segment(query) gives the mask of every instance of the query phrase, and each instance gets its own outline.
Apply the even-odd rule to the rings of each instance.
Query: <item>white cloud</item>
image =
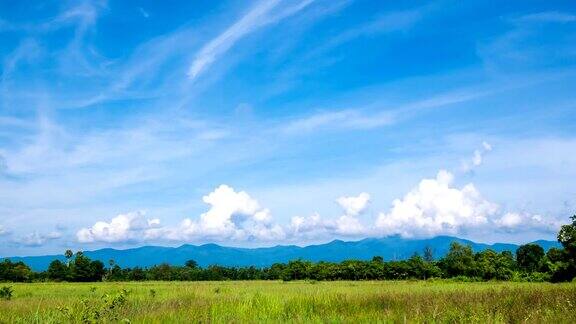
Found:
[[[92,227],[80,229],[76,234],[78,241],[82,243],[103,242],[113,243],[114,242],[138,241],[146,239],[156,238],[161,234],[159,230],[160,223],[160,219],[146,219],[143,212],[130,212],[132,213],[121,214],[113,218],[108,222],[100,221],[95,223]]]
[[[552,219],[545,219],[541,215],[515,212],[507,212],[498,219],[494,220],[494,224],[500,229],[506,232],[516,232],[524,230],[537,229],[544,231],[557,231],[562,224],[556,220]]]
[[[526,15],[519,18],[518,20],[522,22],[534,22],[555,23],[563,23],[576,22],[576,15],[571,14],[562,12],[554,11],[546,11],[548,12],[543,12],[532,14]]]
[[[435,178],[421,180],[418,185],[401,198],[394,200],[390,211],[380,213],[374,223],[362,219],[372,199],[370,194],[362,192],[356,196],[341,196],[334,201],[343,209],[340,216],[323,218],[317,213],[307,217],[298,216],[292,217],[289,224],[281,225],[274,223],[270,210],[265,208],[245,191],[238,191],[225,184],[219,186],[201,199],[210,207],[196,219],[186,218],[178,226],[160,227],[160,219],[147,219],[140,213],[133,213],[117,216],[109,222],[98,222],[90,228],[81,229],[77,234],[79,242],[116,242],[152,240],[161,241],[200,242],[214,241],[219,242],[281,242],[294,241],[298,242],[328,239],[340,236],[351,237],[384,236],[398,234],[404,237],[427,237],[439,235],[465,235],[473,230],[475,234],[492,232],[509,233],[519,233],[523,231],[542,232],[552,232],[558,229],[559,223],[543,216],[504,210],[497,204],[485,199],[472,182],[459,188],[454,185],[454,174],[441,169]],[[469,162],[474,167],[482,165],[485,154],[492,150],[492,146],[484,141]],[[28,240],[34,242],[33,236]]]
[[[148,226],[152,228],[159,227],[160,225],[160,220],[157,218],[153,219],[151,219],[147,220],[147,222]]]
[[[343,197],[338,198],[336,201],[344,210],[346,215],[357,216],[363,212],[367,208],[370,201],[370,194],[363,192],[357,196]]]
[[[345,214],[335,219],[324,219],[317,213],[307,217],[298,216],[292,217],[287,232],[291,235],[290,239],[301,239],[310,240],[322,238],[328,238],[335,235],[352,236],[367,234],[367,228],[362,223],[358,217],[366,210],[370,201],[370,195],[364,192],[356,196],[347,196],[339,197],[336,201],[343,210]]]
[[[462,90],[449,92],[419,100],[402,104],[395,107],[387,107],[377,103],[372,104],[373,108],[353,108],[327,111],[320,111],[309,115],[291,119],[285,122],[274,132],[278,131],[287,135],[299,135],[322,130],[354,130],[373,129],[396,124],[411,118],[420,112],[434,108],[439,108],[465,102],[473,101],[496,92],[496,90],[487,91],[482,89],[472,90]],[[376,111],[374,107],[379,107]]]
[[[201,215],[199,220],[195,221],[190,219],[185,219],[177,229],[171,231],[169,235],[172,239],[183,240],[203,240],[207,239],[222,240],[233,240],[237,241],[248,240],[256,240],[267,241],[281,239],[285,236],[282,226],[272,224],[272,218],[269,210],[260,206],[258,202],[243,191],[236,192],[233,188],[226,185],[220,185],[211,193],[203,197],[203,201],[210,206],[209,210]]]
[[[291,135],[296,135],[304,133],[311,132],[321,129],[369,129],[376,128],[394,123],[395,119],[393,113],[386,111],[370,115],[364,113],[359,110],[345,110],[326,112],[321,112],[305,117],[293,120],[282,126],[280,130],[284,133]]]
[[[485,200],[476,189],[473,184],[469,184],[460,189],[451,187],[453,180],[453,175],[447,171],[441,170],[435,179],[423,179],[417,187],[413,189],[402,198],[394,200],[392,208],[389,213],[381,213],[376,221],[376,225],[380,233],[384,235],[399,234],[406,237],[421,236],[432,236],[440,234],[458,234],[463,228],[482,226],[488,223],[488,218],[496,214],[498,206]]]
[[[306,0],[300,2],[294,6],[286,9],[281,13],[274,15],[270,15],[280,2],[276,0],[262,1],[256,5],[246,14],[221,34],[205,45],[199,52],[194,59],[189,68],[188,75],[189,79],[195,79],[214,62],[220,56],[229,50],[238,41],[243,37],[253,32],[263,26],[274,23],[296,13],[309,5],[312,1]]]
[[[336,227],[334,231],[335,234],[351,236],[363,235],[367,234],[366,232],[366,228],[360,221],[357,217],[350,215],[342,215],[335,221]]]
[[[42,234],[37,232],[33,232],[15,240],[15,243],[26,246],[40,246],[44,244],[48,241],[59,239],[62,237],[62,233],[57,231],[53,231],[47,234]]]
[[[41,246],[45,241],[41,236],[41,235],[36,232],[34,232],[24,236],[17,240],[18,243],[27,246]]]
[[[376,221],[376,227],[379,235],[391,235],[398,234],[404,237],[429,237],[439,235],[460,235],[471,229],[480,232],[487,232],[501,231],[509,233],[527,231],[550,232],[557,231],[561,223],[549,217],[526,213],[506,212],[497,204],[484,199],[480,193],[472,183],[466,185],[460,189],[453,187],[453,176],[449,171],[441,170],[435,179],[424,179],[401,199],[393,200],[392,209],[387,213],[380,213]],[[489,145],[485,144],[483,149],[490,150]]]
[[[308,217],[298,216],[292,217],[289,227],[289,233],[292,238],[307,240],[322,238],[328,237],[336,230],[337,226],[334,221],[325,220],[317,213],[315,213]]]
[[[480,166],[484,162],[484,158],[487,153],[491,151],[492,151],[492,145],[486,142],[483,142],[481,148],[474,151],[473,156],[469,161],[464,161],[461,168],[463,172],[472,172],[476,167]]]
[[[3,72],[0,78],[2,86],[6,82],[11,78],[11,74],[15,71],[19,64],[24,63],[30,63],[39,57],[42,51],[41,47],[36,40],[32,39],[23,39],[13,52],[8,55],[4,58],[2,66]],[[8,93],[4,93],[5,96]]]
[[[336,201],[344,211],[345,214],[339,217],[335,222],[336,226],[334,232],[341,235],[360,235],[365,234],[366,230],[365,226],[361,222],[358,218],[367,208],[370,201],[370,195],[364,191],[357,196],[341,197],[336,200]]]
[[[525,213],[503,212],[499,206],[483,198],[479,191],[471,183],[459,188],[453,187],[454,177],[449,171],[440,170],[435,178],[421,180],[419,184],[402,198],[393,201],[391,210],[386,213],[380,213],[373,226],[367,226],[360,217],[366,210],[371,200],[371,196],[364,192],[356,196],[340,196],[336,201],[343,210],[344,214],[334,218],[323,218],[317,213],[307,217],[294,216],[286,227],[274,223],[269,209],[263,207],[245,191],[237,191],[226,185],[220,185],[202,199],[211,207],[196,220],[187,217],[176,227],[161,227],[159,218],[146,219],[143,213],[139,212],[118,215],[109,222],[97,222],[90,228],[83,228],[77,232],[77,240],[82,243],[101,242],[137,242],[154,240],[159,241],[202,242],[210,241],[223,242],[241,242],[252,241],[257,242],[308,241],[330,239],[338,236],[357,237],[399,235],[406,237],[430,237],[438,235],[461,235],[472,229],[479,232],[499,231],[505,233],[519,232],[524,230],[555,231],[560,224],[555,221],[545,220],[542,216]],[[50,239],[60,238],[60,233],[44,235],[33,233],[20,240],[23,245],[39,245]]]

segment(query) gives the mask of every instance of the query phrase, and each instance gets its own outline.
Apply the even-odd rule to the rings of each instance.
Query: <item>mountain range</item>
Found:
[[[485,244],[448,236],[441,236],[425,239],[407,239],[396,236],[381,238],[369,238],[358,241],[348,241],[336,240],[323,244],[301,247],[293,245],[258,248],[249,248],[227,247],[215,244],[193,245],[187,244],[177,247],[146,246],[122,250],[109,248],[83,252],[93,260],[100,260],[106,264],[111,260],[122,267],[147,267],[163,263],[174,265],[182,265],[188,260],[193,259],[201,266],[216,264],[226,266],[252,266],[263,267],[279,262],[287,262],[291,260],[300,259],[315,261],[328,261],[337,262],[348,259],[356,259],[367,260],[377,255],[382,257],[386,260],[399,260],[408,258],[415,253],[422,253],[425,247],[431,247],[435,258],[440,258],[447,253],[452,242],[471,245],[474,251],[481,251],[487,249],[492,249],[498,252],[508,250],[513,252],[517,249],[518,245],[506,243]],[[45,256],[9,257],[12,261],[23,261],[33,269],[39,271],[47,269],[50,262],[56,259],[65,260],[64,255],[47,255]],[[560,247],[560,243],[556,241],[539,240],[534,242],[547,250],[553,247]]]

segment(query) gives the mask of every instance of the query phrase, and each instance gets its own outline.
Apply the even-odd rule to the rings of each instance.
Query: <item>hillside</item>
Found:
[[[183,265],[186,260],[192,259],[202,266],[214,264],[229,266],[268,266],[277,262],[285,262],[299,258],[312,261],[341,261],[347,259],[369,259],[376,255],[381,256],[386,260],[398,260],[408,258],[415,253],[421,253],[427,245],[433,249],[435,258],[445,255],[453,241],[471,245],[474,251],[480,251],[490,248],[499,252],[506,250],[515,251],[518,246],[514,244],[498,243],[490,245],[448,236],[442,236],[426,239],[405,239],[397,236],[382,238],[370,238],[357,241],[346,241],[336,240],[323,244],[300,247],[291,245],[262,248],[241,248],[220,246],[216,244],[192,245],[187,244],[174,248],[170,247],[150,246],[121,250],[109,248],[84,252],[91,259],[100,260],[106,264],[112,259],[122,267],[147,267],[157,264],[166,263],[174,265]],[[47,256],[9,257],[14,261],[23,261],[35,270],[45,270],[53,259],[65,260],[63,255],[49,255]],[[546,249],[561,246],[558,242],[541,240],[534,242]]]

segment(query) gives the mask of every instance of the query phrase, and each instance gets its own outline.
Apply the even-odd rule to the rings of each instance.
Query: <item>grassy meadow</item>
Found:
[[[9,284],[14,289],[11,300],[0,300],[0,323],[116,322],[120,321],[136,323],[195,322],[346,322],[465,322],[488,323],[511,322],[535,322],[576,323],[576,284],[524,283],[503,282],[463,283],[443,281],[359,281],[315,282],[303,281],[291,282],[269,281],[230,281],[222,282],[42,283]]]

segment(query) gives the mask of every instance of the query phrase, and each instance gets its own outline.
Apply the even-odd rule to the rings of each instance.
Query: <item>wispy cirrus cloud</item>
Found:
[[[397,11],[378,16],[362,23],[358,26],[346,30],[334,36],[320,46],[317,47],[305,56],[308,60],[310,57],[320,55],[337,47],[362,37],[371,37],[377,35],[406,31],[415,26],[418,22],[426,17],[434,7],[432,4],[425,6],[409,10]]]
[[[296,13],[311,4],[314,0],[308,0],[300,1],[295,5],[279,9],[280,12],[276,13],[274,11],[282,1],[276,0],[269,1],[261,1],[253,7],[237,21],[222,33],[202,47],[193,60],[188,70],[188,77],[193,80],[197,78],[200,74],[216,61],[218,57],[222,55],[235,45],[240,39],[266,25],[273,24]]]
[[[505,33],[478,43],[477,52],[490,72],[496,74],[507,74],[511,71],[554,65],[573,61],[575,57],[573,34],[576,17],[572,12],[546,11],[524,15],[519,17],[503,17],[504,21],[510,24],[510,28]],[[550,29],[553,29],[553,38],[549,37]],[[550,54],[553,47],[553,55]]]
[[[525,15],[520,17],[515,20],[517,21],[524,22],[547,23],[563,23],[576,22],[576,15],[571,13],[556,11],[544,11],[546,12],[541,12]]]
[[[491,94],[496,90],[458,90],[455,91],[437,95],[396,106],[390,105],[390,108],[382,107],[378,107],[381,109],[367,108],[322,111],[311,115],[293,119],[279,127],[282,133],[295,135],[320,130],[333,130],[368,129],[376,128],[394,124],[409,119],[415,115],[429,109],[442,107],[474,100]]]

